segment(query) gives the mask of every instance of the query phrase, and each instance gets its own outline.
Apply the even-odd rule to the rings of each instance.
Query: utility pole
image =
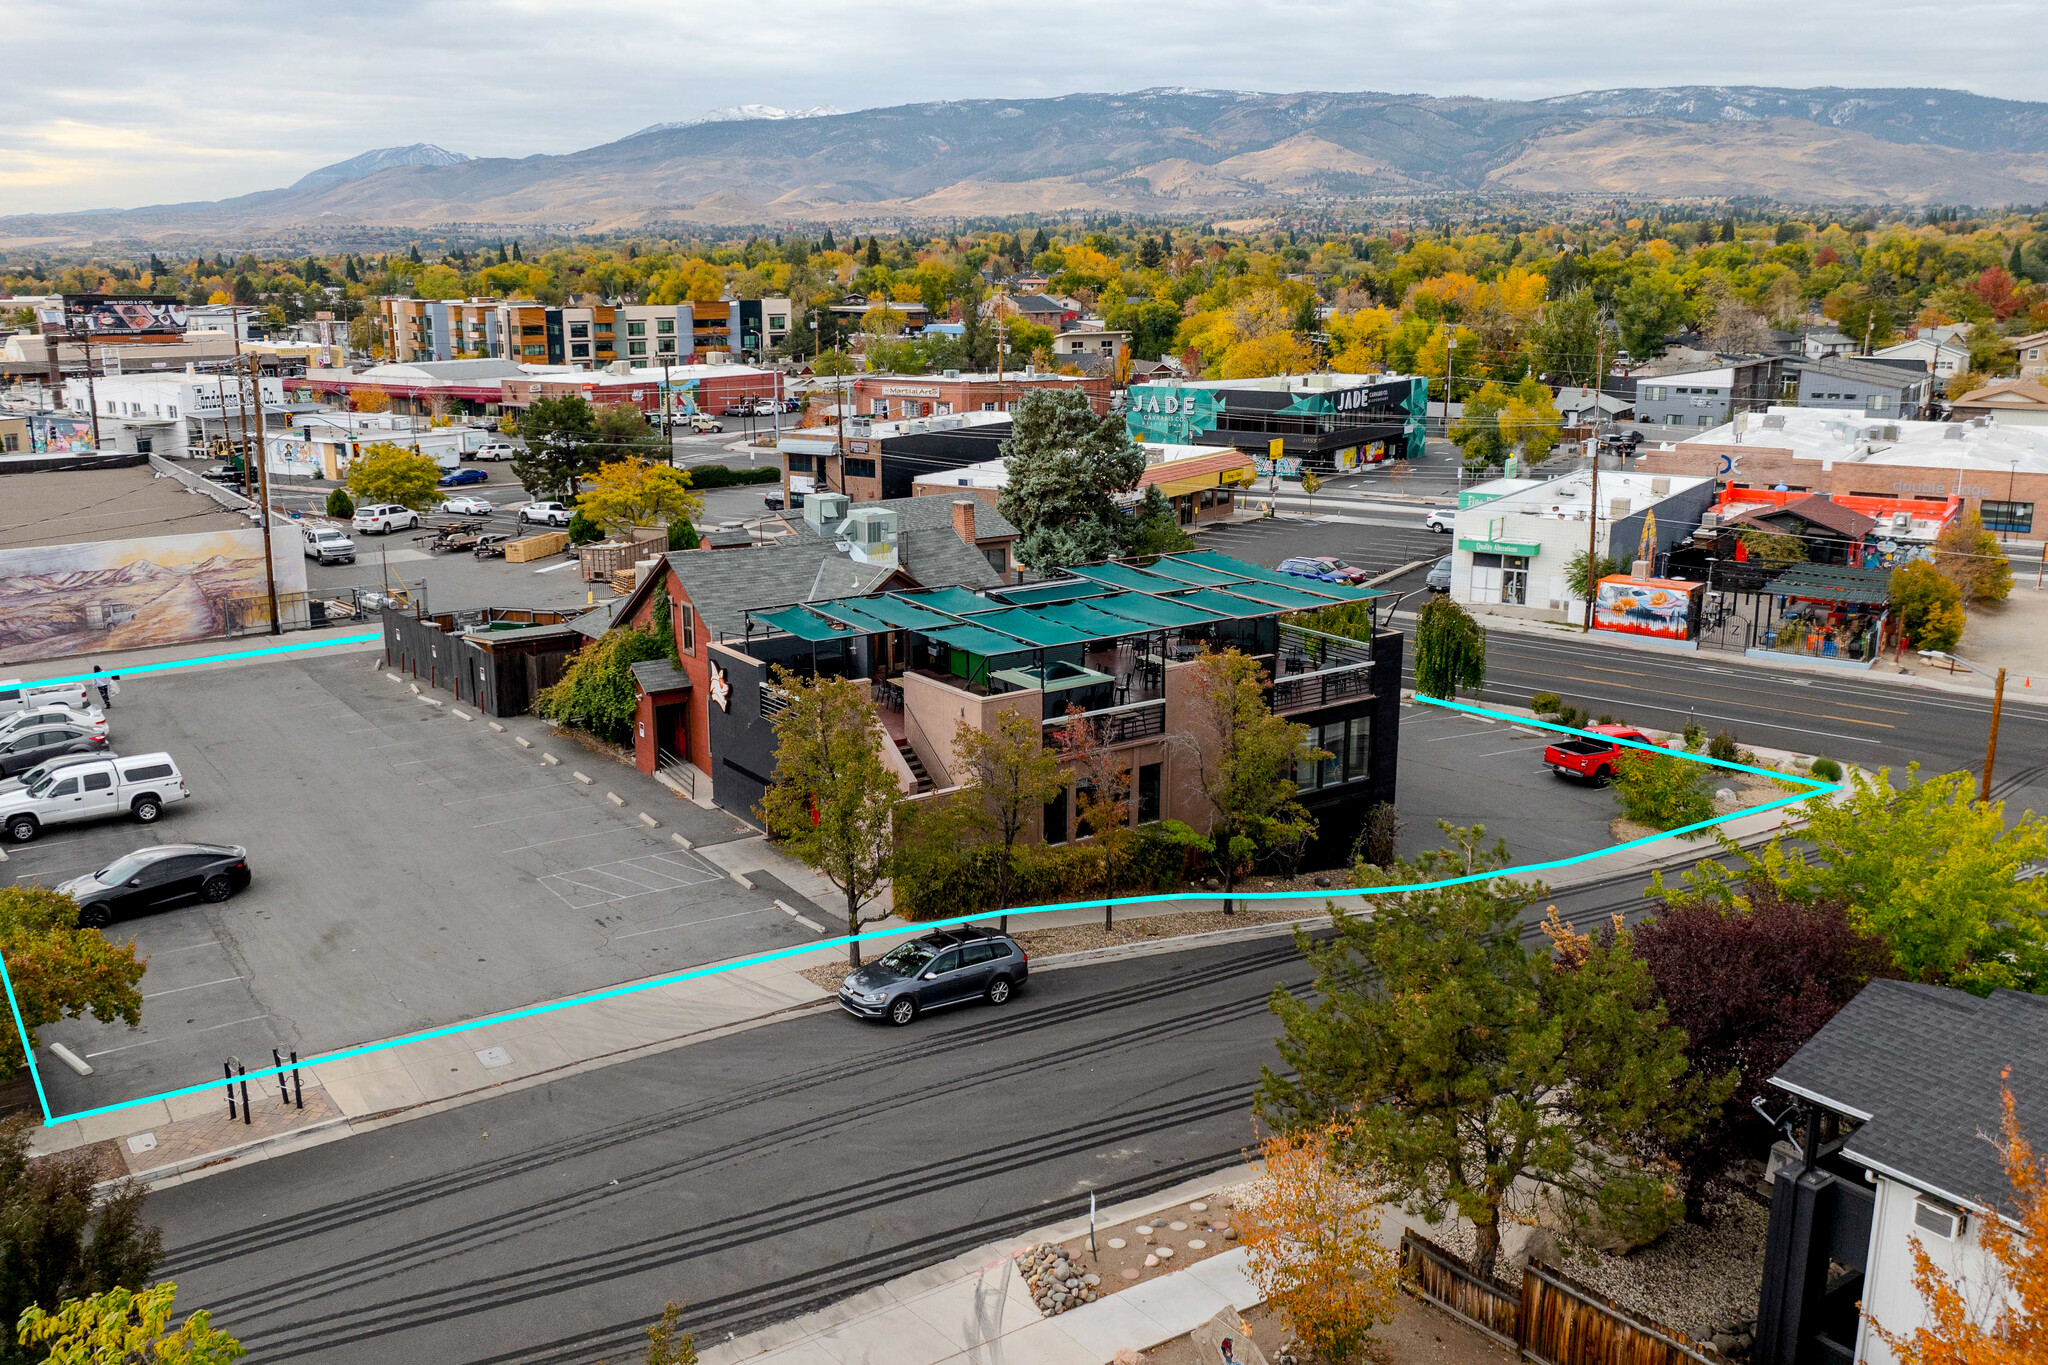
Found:
[[[670,403],[670,358],[665,352],[661,357],[663,378],[660,399],[660,410],[662,429],[668,463],[672,468],[675,462],[674,441]]]
[[[86,370],[89,404],[92,420],[93,445],[95,452],[101,449],[101,441],[99,419],[96,397],[95,373],[92,359],[90,338],[89,333],[81,342]]]
[[[1993,766],[1995,760],[2002,707],[2002,700],[2007,670],[2002,666],[1997,672],[1984,767],[1980,783],[1979,803],[1990,801]]]
[[[1582,634],[1589,633],[1593,626],[1597,588],[1596,575],[1597,553],[1597,528],[1599,516],[1598,479],[1600,460],[1598,386],[1604,373],[1604,331],[1596,320],[1596,357],[1595,374],[1596,390],[1594,435],[1589,474],[1589,526],[1584,579],[1586,595]]]
[[[282,633],[272,545],[271,510],[268,494],[266,442],[263,427],[263,414],[257,358],[252,354],[248,358],[251,386],[251,397],[257,424],[257,464],[261,514],[260,523],[263,536],[270,621],[270,632],[274,637]]]
[[[1443,418],[1443,438],[1449,440],[1450,414],[1450,407],[1452,399],[1452,381],[1456,340],[1455,331],[1447,333],[1446,352],[1446,389]]]

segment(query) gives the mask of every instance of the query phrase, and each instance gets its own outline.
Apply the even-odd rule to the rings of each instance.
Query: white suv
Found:
[[[352,521],[352,528],[356,531],[385,534],[397,529],[418,528],[421,524],[420,514],[411,508],[392,504],[372,504],[357,508]]]
[[[353,563],[356,552],[354,542],[336,528],[304,525],[302,529],[305,556],[321,562]]]
[[[1447,509],[1433,509],[1425,513],[1424,522],[1425,529],[1438,533],[1449,534],[1455,529],[1456,511]]]
[[[537,501],[523,505],[518,509],[517,520],[520,524],[534,524],[565,527],[569,525],[573,514],[570,508],[557,501]]]
[[[491,462],[510,461],[517,453],[516,449],[508,442],[496,440],[485,443],[470,458],[476,461]]]

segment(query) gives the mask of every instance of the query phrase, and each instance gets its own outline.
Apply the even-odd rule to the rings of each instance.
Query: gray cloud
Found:
[[[1728,0],[1713,8],[1643,0],[1440,0],[1427,6],[1381,0],[1036,0],[1030,4],[948,0],[738,0],[717,6],[637,0],[366,0],[347,7],[217,0],[200,9],[137,0],[15,0],[9,7],[9,67],[36,76],[0,109],[0,212],[58,211],[219,198],[288,184],[310,169],[375,147],[425,141],[483,157],[567,152],[717,106],[742,103],[859,108],[944,98],[1027,97],[1168,85],[1257,90],[1360,89],[1523,98],[1610,87],[1706,83],[1805,86],[1957,85],[2004,98],[2036,98],[2047,43],[2032,7],[2011,3],[1924,4],[1887,0]]]

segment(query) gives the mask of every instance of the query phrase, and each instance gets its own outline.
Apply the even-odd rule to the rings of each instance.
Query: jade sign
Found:
[[[1194,443],[1196,434],[1215,430],[1219,405],[1217,395],[1213,390],[1172,385],[1136,385],[1127,390],[1125,414],[1128,434],[1135,440],[1146,442],[1188,444]]]

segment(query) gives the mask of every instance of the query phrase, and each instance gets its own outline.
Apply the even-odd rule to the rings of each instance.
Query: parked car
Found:
[[[45,724],[66,724],[91,729],[104,736],[107,728],[106,714],[97,707],[78,709],[64,703],[43,703],[34,707],[26,708],[0,719],[0,740]]]
[[[1614,742],[1623,739],[1662,748],[1634,727],[1610,724],[1589,726],[1589,732],[1604,738],[1568,738],[1549,746],[1544,750],[1543,761],[1559,776],[1574,778],[1603,785],[1611,778],[1620,758],[1626,753],[1641,752]]]
[[[1425,529],[1442,534],[1450,534],[1454,531],[1456,514],[1454,509],[1430,509],[1423,518]]]
[[[462,468],[450,472],[438,479],[438,487],[457,487],[485,483],[489,478],[488,471],[476,468]]]
[[[1445,555],[1426,573],[1425,584],[1428,591],[1435,593],[1448,593],[1451,587],[1452,577],[1453,556]]]
[[[201,471],[201,478],[214,482],[239,486],[244,482],[244,471],[224,465],[207,468]]]
[[[416,528],[421,524],[420,516],[414,509],[394,504],[372,504],[356,508],[352,522],[353,530],[386,535],[394,530]]]
[[[785,397],[781,402],[781,410],[786,413],[793,413],[801,411],[805,405],[804,400],[794,397]]]
[[[121,757],[101,753],[97,762],[47,766],[33,784],[0,793],[0,828],[16,843],[32,841],[45,825],[94,819],[126,813],[145,824],[157,820],[165,804],[183,800],[190,794],[172,756],[160,753]]]
[[[496,507],[488,500],[478,496],[468,495],[447,498],[440,505],[440,510],[445,513],[469,516],[477,515],[487,516],[493,513]]]
[[[1299,556],[1283,560],[1276,567],[1278,572],[1329,582],[1346,583],[1361,582],[1371,575],[1334,557]]]
[[[567,527],[572,517],[572,509],[557,501],[541,501],[526,503],[520,507],[517,514],[517,523]]]
[[[706,433],[722,433],[724,429],[722,422],[708,413],[696,412],[683,415],[678,420],[691,431],[701,434]]]
[[[517,453],[516,448],[507,441],[495,440],[487,442],[469,457],[477,461],[488,462],[501,462],[511,460]]]
[[[764,503],[767,510],[777,512],[784,510],[785,504],[790,510],[804,507],[806,494],[800,492],[790,492],[786,501],[781,493],[764,493]]]
[[[1028,978],[1028,956],[1014,940],[999,931],[971,926],[936,931],[904,943],[878,960],[846,976],[837,997],[843,1008],[859,1017],[906,1025],[923,1012],[979,998],[997,1006],[1006,1003]]]
[[[17,776],[0,780],[0,795],[34,786],[43,776],[52,771],[84,763],[107,761],[120,762],[120,756],[102,750],[88,753],[61,755],[38,765]]]
[[[8,777],[24,771],[49,758],[65,754],[86,752],[104,747],[108,739],[103,730],[96,733],[89,727],[65,723],[46,723],[36,727],[12,734],[0,741],[0,777]]]
[[[39,684],[17,680],[0,681],[0,718],[27,707],[36,707],[46,704],[64,704],[80,712],[99,705],[98,693],[87,683]]]
[[[79,906],[78,923],[81,927],[103,927],[114,919],[144,911],[161,909],[191,898],[210,903],[221,903],[251,883],[246,851],[244,847],[197,844],[168,844],[148,847],[126,855],[94,873],[61,883],[56,890],[71,897]]]
[[[720,416],[728,418],[741,418],[751,415],[751,404],[747,402],[738,402],[726,405],[722,410]]]
[[[335,562],[350,563],[355,561],[356,549],[354,542],[337,528],[302,525],[302,534],[305,556],[323,563]]]

